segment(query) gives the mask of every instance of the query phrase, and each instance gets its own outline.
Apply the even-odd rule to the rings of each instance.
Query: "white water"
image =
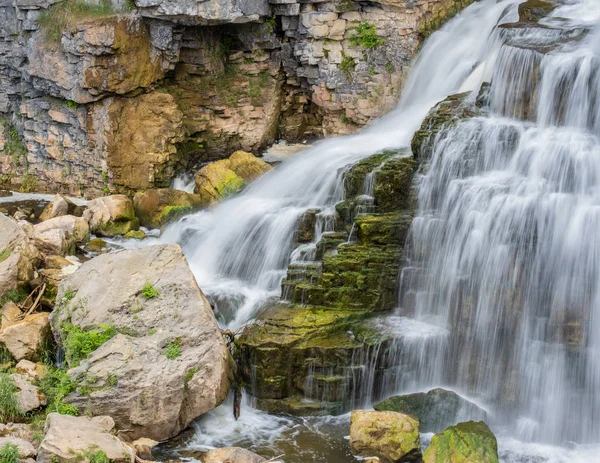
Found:
[[[590,71],[599,49],[596,33],[588,35],[584,44],[575,41],[567,52],[541,56],[529,49],[501,48],[502,36],[495,28],[499,19],[514,21],[516,0],[485,0],[475,4],[430,38],[417,60],[398,109],[359,134],[321,141],[263,177],[242,194],[211,210],[192,215],[167,228],[157,241],[181,243],[199,284],[216,303],[223,324],[235,329],[245,323],[271,298],[279,297],[279,285],[290,259],[305,260],[305,256],[291,255],[293,234],[299,216],[308,208],[330,210],[342,197],[341,173],[346,166],[382,149],[406,146],[429,108],[449,94],[478,88],[483,81],[493,80],[491,95],[495,116],[468,121],[449,137],[439,140],[428,175],[422,180],[419,201],[420,213],[413,226],[413,266],[424,269],[413,308],[402,307],[408,317],[397,317],[386,326],[411,343],[410,354],[419,364],[406,381],[401,381],[403,392],[439,386],[470,392],[493,407],[496,429],[499,433],[501,461],[508,463],[558,463],[599,461],[600,449],[596,444],[571,444],[567,441],[597,443],[600,438],[598,343],[600,339],[598,300],[583,297],[595,294],[600,273],[599,249],[592,238],[600,226],[599,194],[600,154],[597,150],[598,107],[590,107],[592,86],[585,83],[599,74]],[[348,428],[347,417],[307,420],[275,417],[244,407],[241,420],[235,423],[227,405],[209,413],[199,421],[190,447],[241,445],[272,456],[285,451],[290,462],[317,461],[342,462],[352,459],[338,441]],[[590,314],[590,341],[581,357],[573,357],[567,344],[552,339],[551,321],[565,322],[565,307]],[[554,14],[570,18],[561,24],[591,24],[600,18],[597,0],[581,1],[564,7]],[[531,65],[547,70],[537,90],[542,98],[531,92]],[[556,87],[575,74],[583,77],[565,81],[572,92],[555,102]],[[537,115],[525,112],[514,103],[532,99]],[[554,31],[533,31],[532,42],[542,41]],[[529,118],[528,124],[508,117]],[[474,159],[465,163],[465,153]]]

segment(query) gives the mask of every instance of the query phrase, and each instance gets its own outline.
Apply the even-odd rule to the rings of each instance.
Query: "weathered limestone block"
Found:
[[[52,218],[35,225],[34,230],[36,234],[42,234],[49,230],[58,229],[63,231],[72,237],[76,243],[82,243],[89,240],[90,232],[90,228],[87,220],[83,218],[70,215],[64,215]]]
[[[89,222],[91,232],[103,236],[108,236],[123,235],[132,230],[137,230],[139,226],[139,221],[135,215],[133,204],[131,200],[125,195],[113,195],[95,199],[89,202],[85,211],[82,217]]]
[[[67,215],[81,216],[83,209],[82,207],[75,204],[72,201],[60,194],[56,194],[54,197],[52,202],[48,204],[40,216],[40,221],[45,221],[57,217]]]
[[[43,312],[30,315],[19,321],[7,324],[3,322],[0,334],[0,342],[4,344],[13,357],[18,361],[24,359],[34,361],[41,360],[45,350],[49,343],[51,335],[48,313]]]
[[[27,376],[20,374],[11,374],[10,378],[14,383],[17,389],[16,396],[18,406],[23,414],[33,411],[45,405],[47,401],[45,396],[41,392],[38,387],[34,385],[31,379]]]
[[[139,17],[128,15],[121,15],[79,22],[74,31],[64,31],[60,46],[55,49],[48,47],[44,31],[37,32],[29,43],[27,74],[31,77],[34,87],[44,93],[79,103],[88,103],[99,99],[108,94],[125,94],[139,88],[145,88],[162,77],[171,66],[169,59],[162,51],[154,47],[148,28]]]
[[[414,417],[395,412],[364,411],[360,410],[351,412],[350,439],[350,446],[354,454],[362,456],[379,456],[383,461],[395,463],[414,461],[419,461],[421,456],[419,429],[419,422]]]
[[[206,197],[199,195],[187,193],[183,191],[170,189],[153,189],[142,192],[136,193],[133,200],[136,215],[140,221],[141,226],[152,228],[158,228],[179,217],[184,214],[190,213],[211,203],[213,197]]]
[[[101,255],[85,263],[60,285],[55,309],[51,316],[52,328],[58,341],[66,348],[65,357],[72,368],[67,372],[79,384],[85,384],[85,388],[69,395],[65,400],[94,415],[110,415],[121,431],[131,440],[143,437],[161,441],[177,435],[195,418],[219,405],[226,397],[229,387],[230,356],[215,319],[210,305],[198,286],[179,245],[161,245],[132,250],[124,250]],[[110,328],[114,336],[99,347],[86,359],[76,359],[63,341],[70,326],[85,330]]]
[[[205,23],[241,23],[258,20],[262,17],[269,15],[269,0],[177,0],[173,1],[165,0],[136,0],[136,6],[141,9],[142,15],[146,16],[185,22]]]
[[[38,450],[37,463],[71,463],[81,460],[86,453],[104,452],[109,460],[116,463],[135,463],[135,452],[111,433],[115,426],[114,420],[107,416],[100,416],[89,418],[84,416],[76,417],[51,412],[46,419],[44,438]]]
[[[31,240],[15,220],[4,215],[0,214],[0,246],[0,296],[12,289],[26,285],[34,278],[36,269],[41,261],[41,256]]]

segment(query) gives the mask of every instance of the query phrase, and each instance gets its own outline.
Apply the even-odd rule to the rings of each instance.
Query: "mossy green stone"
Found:
[[[498,450],[496,438],[487,425],[482,421],[478,422],[470,421],[451,426],[441,433],[437,434],[433,437],[430,445],[424,453],[423,458],[423,463],[498,463]]]
[[[146,235],[144,231],[140,230],[134,230],[136,231],[131,231],[127,232],[124,236],[124,238],[141,240],[146,238]]]

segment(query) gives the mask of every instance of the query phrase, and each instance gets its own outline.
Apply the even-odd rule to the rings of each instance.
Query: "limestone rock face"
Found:
[[[353,453],[363,456],[377,456],[388,462],[398,462],[419,461],[421,456],[419,430],[419,421],[411,416],[395,412],[361,411],[353,411],[351,415],[350,444]]]
[[[18,361],[24,359],[34,361],[39,360],[41,355],[49,340],[51,333],[50,334],[49,313],[42,312],[30,315],[19,321],[7,325],[3,323],[0,333],[0,342],[4,344],[14,358]]]
[[[60,47],[49,49],[44,31],[37,32],[29,43],[27,73],[32,79],[35,88],[47,94],[80,103],[87,103],[98,100],[107,94],[124,94],[141,87],[147,87],[153,82],[161,78],[169,67],[168,53],[153,46],[150,32],[140,17],[120,15],[80,22],[74,31],[66,31],[63,35]]]
[[[448,428],[441,433],[433,436],[430,446],[426,450],[423,455],[423,463],[460,463],[464,462],[481,463],[498,463],[498,451],[496,438],[487,425],[481,421],[479,422],[469,421]]]
[[[438,388],[425,393],[417,393],[391,397],[374,405],[375,410],[382,411],[393,411],[411,415],[419,420],[421,432],[440,432],[448,427],[467,419],[482,419],[486,417],[486,412],[467,400],[453,392]]]
[[[183,191],[171,189],[151,189],[136,194],[133,199],[134,206],[136,215],[139,219],[142,226],[149,228],[159,228],[170,221],[179,217],[184,214],[193,212],[193,211],[210,204],[212,198],[207,198],[201,195],[191,194]]]
[[[11,374],[10,378],[14,383],[17,388],[16,397],[18,406],[23,414],[37,409],[46,404],[46,398],[32,382],[30,378],[21,374]]]
[[[123,235],[132,230],[137,230],[139,226],[139,222],[135,215],[133,204],[131,200],[125,195],[113,195],[95,199],[89,202],[83,216],[89,223],[90,229],[92,232],[101,236],[108,236]]]
[[[242,23],[250,21],[255,21],[264,16],[269,16],[269,0],[177,0],[173,1],[165,0],[140,0],[135,3],[141,9],[144,16],[176,20],[180,19],[202,23]]]
[[[200,195],[211,198],[215,201],[221,200],[242,190],[246,185],[271,169],[270,165],[250,153],[240,151],[236,151],[229,158],[215,162],[203,167],[198,173],[196,177],[196,189]]]
[[[0,213],[0,244],[0,296],[12,289],[26,284],[34,278],[35,271],[41,260],[41,256],[39,252],[33,244],[33,242],[15,220]]]
[[[92,418],[63,415],[56,413],[50,413],[47,418],[45,426],[45,436],[38,450],[37,463],[69,463],[80,460],[86,452],[94,452],[103,451],[111,462],[120,463],[133,463],[135,458],[134,451],[110,433],[116,424],[109,416],[100,416]]]
[[[234,447],[227,448],[223,448],[212,450],[206,453],[203,459],[203,463],[258,463],[265,462],[266,459],[254,453],[242,448]]]
[[[109,326],[118,334],[101,346],[69,373],[77,382],[88,381],[89,396],[72,393],[66,400],[83,410],[89,410],[94,415],[108,415],[113,417],[119,429],[130,439],[145,437],[160,441],[174,436],[187,426],[192,420],[220,404],[226,397],[229,387],[229,354],[217,325],[210,305],[198,286],[179,245],[161,245],[134,250],[124,250],[101,255],[83,264],[76,272],[61,283],[57,298],[58,304],[51,316],[52,329],[60,343],[64,340],[66,323],[85,330]],[[156,291],[142,290],[146,286]],[[66,358],[71,356],[67,349]]]

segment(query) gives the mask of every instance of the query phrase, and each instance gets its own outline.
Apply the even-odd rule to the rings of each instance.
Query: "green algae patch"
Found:
[[[394,212],[385,214],[369,215],[362,215],[356,218],[355,222],[358,234],[358,238],[361,243],[366,246],[375,245],[381,245],[385,246],[390,244],[403,245],[412,221],[412,213],[408,212]]]
[[[395,156],[385,161],[377,171],[374,184],[374,200],[378,211],[383,213],[405,209],[410,207],[413,179],[417,164],[413,157],[408,152],[404,152],[399,156]]]
[[[498,450],[496,438],[487,425],[482,421],[476,422],[470,421],[451,426],[441,433],[437,434],[433,437],[430,445],[425,452],[423,456],[423,463],[498,463]]]

